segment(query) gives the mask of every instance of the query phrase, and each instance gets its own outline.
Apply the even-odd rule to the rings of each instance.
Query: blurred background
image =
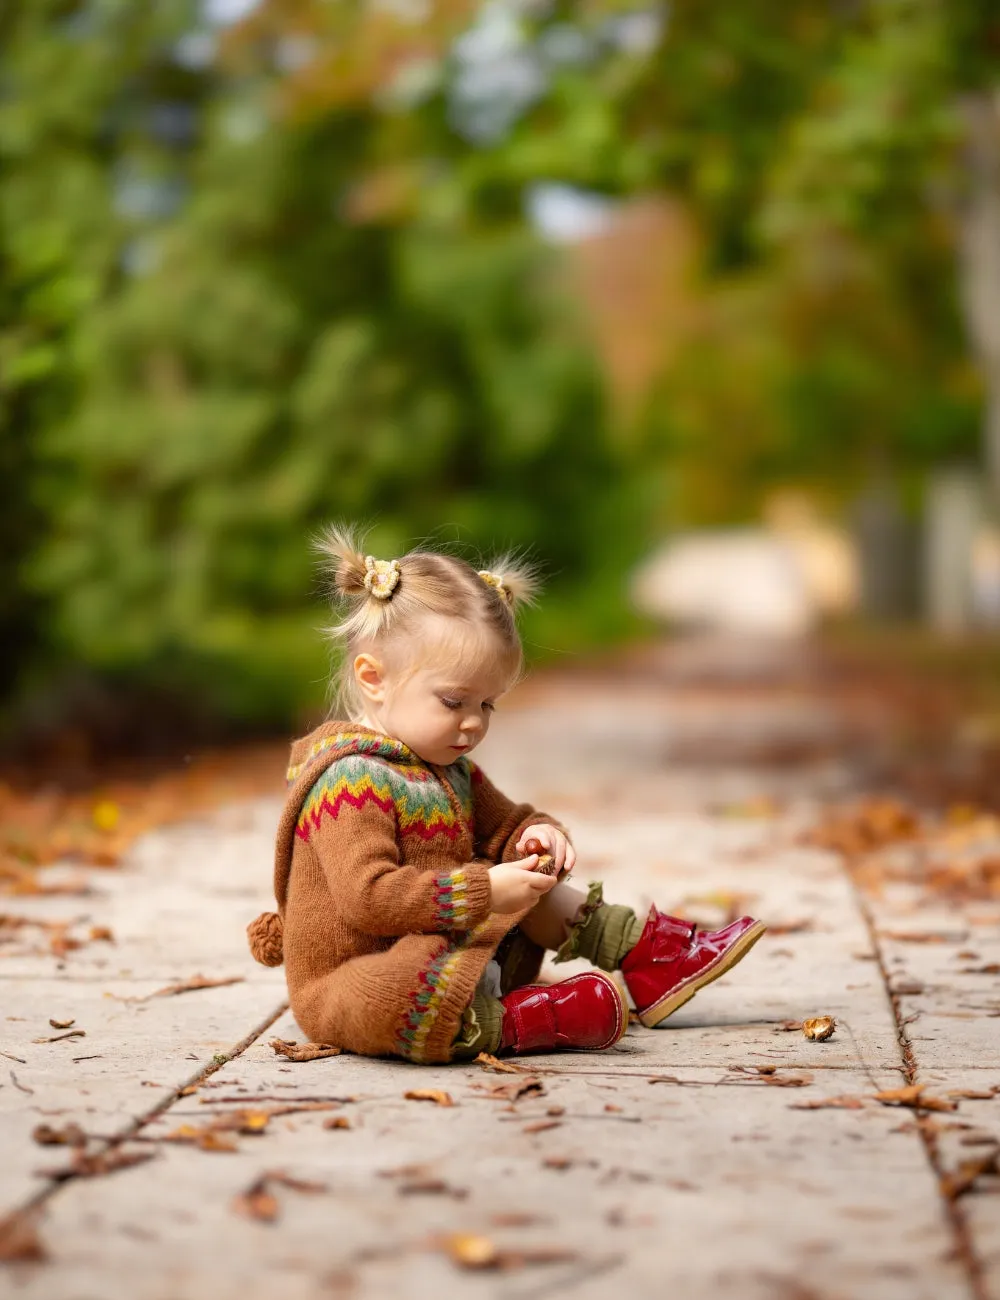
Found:
[[[25,0],[0,10],[0,703],[6,744],[75,755],[297,729],[322,713],[328,666],[310,538],[331,518],[373,522],[371,550],[387,557],[423,539],[474,554],[526,547],[545,572],[546,598],[525,624],[532,659],[561,661],[686,626],[789,638],[826,628],[907,654],[913,647],[975,645],[978,664],[992,664],[1000,601],[1000,15],[993,0],[629,0]]]

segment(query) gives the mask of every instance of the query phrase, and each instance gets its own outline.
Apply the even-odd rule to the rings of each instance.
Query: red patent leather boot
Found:
[[[501,1000],[504,1010],[500,1050],[520,1053],[558,1049],[599,1050],[610,1047],[619,1041],[628,1026],[628,1008],[618,987],[610,977],[600,972],[585,972],[553,985],[531,985],[512,991]]]
[[[746,916],[716,931],[699,931],[694,923],[660,913],[653,907],[638,943],[622,962],[620,968],[642,1024],[648,1027],[655,1026],[682,1006],[702,987],[718,978],[741,960],[766,930],[765,924]]]

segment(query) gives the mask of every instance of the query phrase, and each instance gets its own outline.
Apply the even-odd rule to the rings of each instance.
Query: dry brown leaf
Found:
[[[841,1109],[862,1110],[864,1104],[861,1098],[849,1095],[840,1095],[823,1099],[817,1099],[796,1103],[791,1103],[789,1108],[798,1110]]]
[[[535,1077],[523,1076],[519,1079],[506,1083],[472,1085],[476,1090],[484,1092],[489,1099],[513,1102],[518,1100],[525,1096],[539,1097],[545,1094],[545,1087],[541,1080]]]
[[[323,1123],[323,1128],[332,1130],[337,1129],[343,1130],[352,1128],[349,1121],[346,1117],[340,1116],[327,1118]]]
[[[277,1199],[267,1188],[268,1176],[265,1174],[256,1179],[246,1191],[236,1196],[231,1203],[232,1209],[237,1213],[259,1222],[273,1222],[278,1218],[279,1208]]]
[[[940,1180],[940,1188],[943,1195],[949,1200],[953,1200],[974,1188],[976,1182],[982,1176],[1000,1174],[1000,1145],[985,1155],[961,1162],[957,1170],[943,1176]]]
[[[201,975],[195,975],[189,979],[166,986],[138,1000],[142,1001],[159,997],[174,996],[188,992],[231,985],[245,980],[245,976],[237,976],[221,978],[208,978]]]
[[[91,926],[88,937],[90,941],[103,941],[113,943],[115,942],[114,936],[112,930],[106,926]]]
[[[490,1221],[495,1227],[526,1227],[548,1222],[546,1217],[535,1212],[525,1211],[512,1211],[510,1212],[502,1212],[492,1215]]]
[[[885,1105],[891,1105],[936,1111],[953,1111],[957,1109],[957,1102],[925,1095],[923,1085],[909,1085],[902,1088],[879,1091],[874,1094],[874,1099]]]
[[[38,1210],[14,1211],[0,1220],[0,1263],[15,1263],[42,1262],[48,1257],[37,1231]]]
[[[570,1261],[578,1257],[577,1252],[559,1247],[543,1247],[514,1250],[500,1250],[490,1238],[477,1234],[458,1233],[440,1239],[437,1243],[459,1267],[471,1270],[513,1270],[529,1264],[544,1264]]]
[[[59,1129],[43,1123],[36,1126],[32,1131],[31,1136],[36,1143],[43,1145],[66,1145],[74,1147],[84,1147],[87,1143],[87,1137],[83,1130],[75,1123],[70,1123]]]
[[[399,1195],[446,1195],[456,1199],[464,1199],[468,1194],[467,1189],[454,1187],[441,1178],[430,1176],[424,1176],[402,1181],[397,1188]]]
[[[415,1089],[406,1091],[403,1095],[405,1099],[429,1102],[445,1107],[451,1107],[456,1104],[450,1094],[445,1091],[432,1089]]]
[[[997,1088],[987,1090],[979,1089],[952,1089],[948,1090],[946,1095],[950,1098],[966,1099],[973,1100],[992,1100],[997,1094]]]
[[[303,1194],[318,1194],[325,1193],[328,1189],[327,1184],[315,1181],[297,1178],[281,1170],[270,1171],[265,1175],[268,1180],[276,1183]]]
[[[1000,974],[1000,963],[989,963],[976,967],[965,967],[960,969],[959,973],[966,974],[984,974],[993,975]]]
[[[803,1020],[802,1025],[802,1031],[806,1038],[812,1041],[826,1041],[832,1037],[836,1028],[836,1020],[829,1016],[822,1016]]]
[[[954,941],[956,936],[948,933],[925,931],[906,931],[880,930],[881,937],[895,941],[925,944],[934,944]]]
[[[155,1152],[129,1152],[116,1149],[87,1156],[81,1149],[75,1152],[69,1165],[59,1169],[42,1170],[38,1171],[39,1175],[52,1178],[61,1181],[71,1177],[99,1177],[144,1163],[154,1158]]]
[[[483,1069],[499,1073],[521,1074],[526,1072],[525,1068],[501,1060],[487,1053],[480,1053],[475,1059],[475,1063],[480,1064]]]
[[[81,1038],[86,1036],[86,1031],[75,1029],[64,1033],[48,1037],[37,1038],[32,1040],[32,1044],[46,1044],[74,1038]]]
[[[49,1023],[52,1028],[59,1030],[63,1030],[71,1028],[75,1023],[75,1018],[63,1021],[50,1018]]]
[[[525,1125],[522,1131],[527,1134],[535,1134],[557,1128],[562,1126],[562,1121],[558,1119],[544,1119]]]
[[[492,1240],[482,1235],[458,1233],[444,1238],[441,1244],[453,1262],[461,1267],[469,1269],[489,1269],[499,1267],[501,1257],[500,1252]]]
[[[275,1053],[291,1061],[304,1062],[335,1056],[341,1054],[342,1048],[328,1044],[306,1043],[300,1044],[293,1040],[282,1040],[277,1038],[270,1041],[270,1045]]]
[[[199,1133],[196,1144],[200,1150],[216,1153],[234,1153],[238,1151],[238,1144],[233,1137],[212,1129]]]

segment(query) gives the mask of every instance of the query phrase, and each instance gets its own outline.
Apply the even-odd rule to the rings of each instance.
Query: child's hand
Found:
[[[544,894],[557,883],[556,877],[537,873],[534,869],[539,858],[534,854],[527,858],[489,868],[491,891],[491,907],[493,912],[506,914],[518,912],[532,906]]]
[[[516,848],[523,852],[528,840],[534,838],[545,847],[554,859],[555,874],[557,878],[572,871],[576,860],[575,849],[563,832],[550,824],[541,823],[527,827],[519,838]]]

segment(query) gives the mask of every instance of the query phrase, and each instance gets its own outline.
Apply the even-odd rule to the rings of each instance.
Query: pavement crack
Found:
[[[946,1172],[936,1134],[926,1125],[918,1123],[916,1127],[934,1178],[941,1206],[954,1240],[954,1255],[966,1274],[972,1300],[992,1300],[987,1284],[983,1264],[976,1252],[972,1233],[963,1209],[957,1199],[947,1196],[942,1190]],[[906,1085],[917,1084],[918,1065],[907,1026],[913,1018],[902,1014],[899,994],[893,991],[890,973],[880,943],[875,919],[860,888],[848,871],[848,876],[856,901],[869,934],[870,941],[893,1015]]]
[[[93,1155],[104,1155],[137,1138],[141,1131],[171,1108],[188,1089],[196,1086],[240,1056],[288,1010],[288,1003],[284,1001],[222,1057],[217,1057],[180,1084],[147,1111],[138,1116],[120,1133],[104,1138],[96,1139],[101,1143]],[[28,1199],[21,1208],[24,1212],[42,1208],[56,1193],[86,1176],[69,1171],[65,1176],[53,1181]]]

